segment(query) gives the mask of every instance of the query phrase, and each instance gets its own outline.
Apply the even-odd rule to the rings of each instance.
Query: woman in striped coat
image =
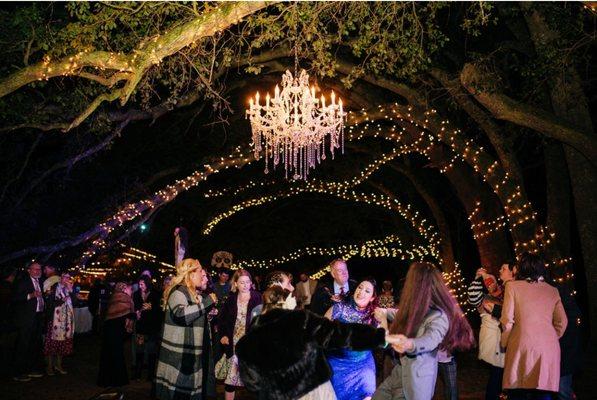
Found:
[[[191,259],[185,259],[177,267],[177,275],[164,293],[165,320],[155,381],[156,389],[155,396],[161,400],[177,400],[186,399],[199,400],[215,395],[215,380],[211,347],[210,330],[208,324],[207,315],[216,302],[215,294],[201,297],[196,289],[205,290],[207,283],[207,275],[197,260]]]

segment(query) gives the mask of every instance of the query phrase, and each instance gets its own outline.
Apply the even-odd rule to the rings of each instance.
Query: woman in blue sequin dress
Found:
[[[357,351],[344,349],[327,353],[328,361],[333,372],[331,380],[338,400],[358,400],[369,399],[376,390],[376,373],[374,357],[371,350],[365,351]],[[367,324],[377,327],[378,323],[373,316],[378,300],[375,287],[375,281],[371,279],[366,279],[360,282],[353,295],[345,301],[334,304],[326,313],[327,318],[346,323],[356,323]]]

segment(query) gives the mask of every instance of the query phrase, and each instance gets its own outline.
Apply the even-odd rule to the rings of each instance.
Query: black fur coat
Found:
[[[347,348],[358,350],[371,349],[383,345],[385,341],[385,330],[361,324],[346,324],[326,319],[309,311],[274,309],[259,317],[245,336],[241,338],[236,347],[236,351],[239,361],[241,379],[249,391],[259,393],[259,400],[290,400],[299,398],[330,379],[331,371],[323,350]]]

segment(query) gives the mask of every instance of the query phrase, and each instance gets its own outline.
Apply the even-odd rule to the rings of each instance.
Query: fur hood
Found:
[[[237,344],[236,351],[239,361],[241,378],[248,389],[259,394],[259,400],[289,400],[299,398],[330,379],[331,371],[324,354],[324,350],[348,348],[358,350],[371,349],[385,344],[385,331],[361,324],[344,324],[337,321],[331,321],[308,311],[275,309],[259,317],[250,330]]]

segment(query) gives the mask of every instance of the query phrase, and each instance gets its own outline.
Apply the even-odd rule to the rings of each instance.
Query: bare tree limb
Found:
[[[0,205],[4,199],[7,190],[10,185],[14,182],[20,179],[22,175],[28,164],[32,154],[37,146],[41,138],[41,134],[39,134],[34,142],[30,148],[20,169],[17,175],[13,178],[8,181],[4,187],[1,195],[0,196]]]
[[[122,131],[132,119],[127,119],[120,124],[112,133],[99,143],[83,152],[78,154],[71,158],[60,163],[54,165],[43,172],[43,174],[36,178],[19,197],[13,208],[17,209],[20,205],[35,188],[48,177],[55,172],[64,168],[70,168],[80,161],[85,159],[98,152],[110,144],[116,137],[120,135]]]
[[[102,51],[88,52],[83,52],[54,61],[47,58],[43,61],[34,65],[26,67],[16,72],[0,81],[0,98],[32,82],[60,76],[80,75],[84,67],[91,67],[119,71],[113,79],[124,80],[125,84],[122,88],[100,95],[73,121],[63,130],[67,131],[79,125],[105,101],[113,101],[119,98],[122,106],[126,103],[147,71],[154,65],[160,63],[163,59],[176,53],[185,47],[205,37],[211,36],[238,22],[243,18],[279,1],[257,1],[253,2],[236,2],[224,3],[196,18],[148,41],[143,43],[130,54],[121,54]],[[112,86],[112,80],[102,80],[96,75],[84,73],[83,77]],[[126,79],[121,79],[126,74]]]
[[[544,110],[534,106],[517,101],[496,90],[493,82],[474,65],[469,63],[464,66],[460,75],[461,83],[478,101],[492,113],[495,118],[508,121],[518,125],[527,127],[569,145],[587,157],[591,162],[595,163],[597,159],[597,141],[587,133]]]
[[[517,185],[524,189],[522,172],[516,156],[506,142],[504,135],[501,129],[487,113],[470,99],[468,93],[464,91],[458,78],[450,78],[447,72],[437,68],[432,68],[429,73],[433,77],[449,92],[452,97],[460,106],[481,128],[486,133],[492,144],[503,166],[515,179]]]
[[[419,92],[404,84],[382,77],[376,77],[366,74],[362,76],[358,76],[358,78],[373,85],[384,88],[401,96],[408,101],[409,104],[419,106],[424,106],[426,102]],[[337,66],[336,70],[345,75],[349,75],[354,69],[357,66],[341,59],[337,59]]]

